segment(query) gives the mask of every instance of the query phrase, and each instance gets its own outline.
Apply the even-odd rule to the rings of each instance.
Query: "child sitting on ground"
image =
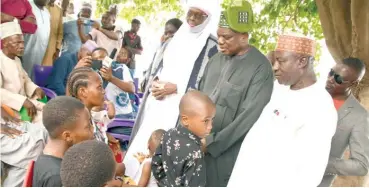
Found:
[[[201,139],[209,135],[212,128],[212,121],[215,115],[215,105],[208,96],[198,91],[190,91],[183,96],[180,102],[180,123],[181,125],[168,131],[163,136],[161,143],[152,159],[152,172],[157,181],[159,186],[163,186],[168,187],[172,186],[201,187],[205,186],[206,180],[206,172],[204,154],[201,148]]]
[[[136,177],[133,178],[139,187],[157,187],[156,179],[153,176],[153,175],[151,171],[151,164],[152,158],[157,148],[160,144],[162,138],[166,131],[162,129],[158,129],[152,133],[148,141],[148,145],[149,155],[147,156],[141,153],[139,153],[135,156],[138,160],[140,162],[141,166],[136,176]]]

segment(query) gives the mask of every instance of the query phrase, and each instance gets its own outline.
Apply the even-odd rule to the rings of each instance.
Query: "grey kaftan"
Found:
[[[216,54],[209,62],[199,85],[199,90],[209,95],[216,105],[216,115],[214,119],[212,133],[206,138],[207,148],[207,153],[205,158],[207,171],[207,186],[227,186],[234,165],[243,140],[250,129],[257,120],[266,104],[269,102],[273,88],[273,80],[274,78],[272,68],[268,60],[260,51],[252,46],[245,55],[232,57],[224,55],[221,53]]]

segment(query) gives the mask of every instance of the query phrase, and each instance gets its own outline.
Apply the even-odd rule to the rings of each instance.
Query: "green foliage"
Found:
[[[168,12],[176,12],[179,18],[183,13],[179,0],[97,0],[97,6],[96,17],[99,17],[103,12],[107,11],[110,5],[115,4],[120,4],[124,7],[120,11],[119,17],[120,17],[126,20],[131,20],[137,16],[141,16],[147,21],[154,19],[156,19],[156,14],[161,11]],[[163,23],[164,25],[164,20]]]
[[[319,40],[323,39],[323,34],[316,5],[314,0],[249,0],[254,8],[255,29],[251,33],[250,43],[260,49],[264,53],[274,50],[278,34],[285,32],[299,32]],[[146,21],[157,20],[158,11],[177,12],[177,17],[183,16],[183,11],[178,0],[97,0],[97,15],[102,15],[100,14],[108,9],[111,4],[127,4],[127,2],[133,2],[136,6],[125,6],[120,11],[120,17],[124,19],[129,20],[137,16],[142,16]],[[321,48],[318,44],[317,59],[319,59],[321,52]],[[224,0],[223,7],[227,6],[232,0]],[[260,8],[260,11],[256,11],[256,8]],[[165,20],[159,22],[164,24]]]
[[[275,48],[278,34],[289,32],[298,32],[316,39],[316,40],[320,40],[324,38],[320,22],[317,7],[314,0],[248,0],[254,6],[254,13],[255,29],[251,33],[250,43],[260,49],[264,53],[271,51]],[[321,52],[321,46],[317,45],[317,54],[316,58],[319,59]],[[232,0],[224,0],[223,7],[226,7]],[[260,12],[255,11],[256,6],[261,8]]]

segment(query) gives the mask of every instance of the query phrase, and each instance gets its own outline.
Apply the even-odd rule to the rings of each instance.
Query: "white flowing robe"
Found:
[[[163,68],[158,77],[160,81],[163,81],[173,83],[177,85],[177,93],[167,96],[162,100],[157,100],[150,94],[147,99],[144,111],[145,111],[142,123],[127,152],[124,162],[126,166],[129,166],[128,161],[132,160],[134,154],[138,152],[146,152],[148,140],[153,131],[160,129],[168,130],[176,126],[179,114],[179,104],[180,100],[185,93],[187,88],[188,82],[192,72],[194,64],[200,53],[204,47],[212,31],[212,22],[213,20],[211,12],[207,12],[208,16],[204,23],[194,28],[192,28],[185,22],[172,39],[164,53],[163,62]],[[213,8],[219,5],[218,1],[214,0],[195,1],[191,7],[195,7],[199,6],[201,10],[210,10],[205,5],[213,4]],[[138,170],[137,168],[127,167],[126,175],[134,177]]]
[[[282,86],[276,83],[272,95],[270,102],[264,109],[259,119],[254,125],[244,140],[239,153],[227,187],[267,187],[315,187],[319,185],[323,177],[328,161],[330,151],[331,141],[336,129],[337,121],[337,114],[331,97],[325,90],[317,84],[311,86],[300,90],[290,90],[289,87]]]
[[[24,68],[27,73],[32,79],[34,78],[33,71],[33,65],[37,64],[41,65],[47,49],[49,41],[50,31],[50,16],[49,12],[45,6],[42,10],[36,6],[33,0],[30,0],[30,5],[31,3],[33,13],[35,16],[37,23],[37,31],[33,34],[24,34],[25,46],[25,50],[24,54],[22,58],[22,64]]]
[[[18,113],[21,109],[26,99],[31,98],[34,92],[38,86],[34,84],[27,74],[24,70],[18,57],[13,60],[8,57],[0,50],[0,55],[1,65],[0,70],[1,76],[0,80],[1,90],[1,103],[11,108]],[[42,120],[41,115],[42,115],[41,110],[43,109],[39,109],[38,113],[35,119],[34,118],[34,123],[41,123]],[[36,105],[36,109],[39,104],[33,100],[30,100]]]

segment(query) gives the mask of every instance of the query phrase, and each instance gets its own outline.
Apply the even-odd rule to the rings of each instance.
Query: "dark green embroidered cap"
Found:
[[[252,30],[253,22],[253,13],[251,4],[248,1],[244,0],[232,0],[232,2],[227,6],[226,10],[221,12],[221,15],[219,23],[219,27],[230,28],[235,31],[241,33],[249,32]]]

